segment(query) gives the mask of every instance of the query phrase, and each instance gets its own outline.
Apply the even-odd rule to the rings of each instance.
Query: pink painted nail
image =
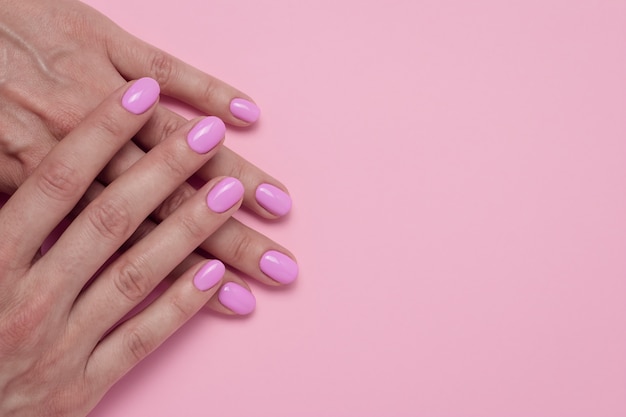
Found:
[[[233,115],[239,119],[249,123],[253,123],[257,121],[260,115],[260,111],[259,107],[255,104],[247,100],[240,98],[236,98],[231,101],[230,106],[230,110]]]
[[[264,183],[257,187],[255,195],[257,202],[264,208],[271,213],[277,216],[283,216],[289,212],[292,206],[292,201],[289,195],[277,187],[273,186],[274,185]]]
[[[250,314],[256,308],[256,300],[253,294],[245,288],[238,284],[233,282],[229,282],[221,287],[218,297],[221,304],[237,314],[244,315]]]
[[[215,147],[221,140],[224,137],[226,128],[222,120],[214,116],[210,116],[201,120],[192,128],[187,136],[187,141],[191,149],[200,154],[205,154]]]
[[[194,276],[193,281],[194,285],[198,290],[202,291],[206,291],[218,284],[221,280],[224,275],[225,271],[225,267],[223,263],[218,260],[211,260],[204,265]]]
[[[244,188],[241,182],[235,178],[230,177],[226,177],[211,189],[207,196],[207,206],[213,211],[217,213],[223,213],[235,205],[243,196],[244,192]]]
[[[259,264],[261,270],[268,276],[279,283],[288,284],[295,280],[299,271],[298,264],[285,254],[272,250],[265,253],[262,257]]]
[[[125,109],[134,114],[139,115],[148,110],[158,99],[160,92],[160,88],[158,84],[153,78],[145,77],[134,82],[124,95],[122,99],[122,104]]]

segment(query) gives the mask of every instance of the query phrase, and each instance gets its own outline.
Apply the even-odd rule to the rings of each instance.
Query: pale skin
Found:
[[[0,0],[0,191],[11,194],[31,175],[56,144],[71,131],[110,93],[132,79],[148,76],[158,80],[163,94],[184,101],[204,113],[217,116],[232,126],[248,126],[248,122],[235,117],[229,106],[234,98],[252,99],[242,92],[130,35],[97,11],[75,0]],[[269,250],[276,250],[294,258],[287,249],[230,217],[222,226],[198,246],[233,268],[268,285],[280,285],[259,269],[259,258]],[[131,142],[126,143],[86,193],[85,203],[96,198],[104,187],[116,179],[145,154],[142,149],[151,149],[187,123],[185,119],[158,104]],[[278,217],[262,207],[255,199],[254,191],[259,184],[268,183],[286,191],[285,186],[224,146],[207,163],[198,167],[196,175],[205,181],[221,176],[237,177],[246,188],[242,204],[257,215],[270,219]],[[157,223],[168,217],[182,204],[194,194],[194,188],[184,183],[174,189],[133,237],[131,243],[145,235]],[[178,270],[185,270],[203,258],[193,252],[182,263]],[[228,269],[223,280],[236,282],[249,289],[248,284]],[[213,309],[228,314],[233,314],[214,297],[207,305]]]
[[[122,106],[122,98],[129,85],[125,85],[109,97],[50,152],[16,191],[0,212],[0,347],[0,416],[85,416],[113,384],[207,303],[220,286],[220,276],[210,288],[199,289],[194,277],[207,261],[189,262],[190,268],[181,271],[170,287],[142,312],[108,331],[146,296],[201,243],[226,222],[242,203],[242,196],[223,212],[216,212],[207,202],[207,195],[224,177],[214,178],[192,195],[147,235],[129,246],[125,243],[135,230],[184,180],[218,153],[219,146],[202,155],[187,145],[186,135],[198,120],[185,123],[99,193],[80,213],[52,248],[43,256],[39,255],[39,246],[54,227],[78,202],[101,170],[158,109],[156,103],[143,114],[133,114]],[[90,278],[124,244],[126,251],[105,269],[89,286],[85,287]]]

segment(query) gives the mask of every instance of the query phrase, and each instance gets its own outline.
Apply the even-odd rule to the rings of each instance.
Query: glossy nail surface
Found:
[[[215,147],[222,139],[224,137],[226,128],[222,120],[214,116],[210,116],[199,121],[190,131],[187,136],[187,142],[191,149],[200,154],[205,154]]]
[[[265,253],[262,257],[259,263],[260,269],[268,276],[279,283],[288,284],[294,281],[297,277],[299,271],[298,264],[288,256],[278,251],[271,250]]]
[[[246,122],[251,123],[256,122],[260,115],[260,111],[259,107],[255,104],[247,100],[240,98],[236,98],[231,101],[230,106],[230,110],[233,115],[237,118]]]
[[[125,109],[134,114],[139,115],[148,110],[158,99],[160,92],[160,88],[158,84],[153,78],[145,77],[134,82],[124,95],[122,99],[122,105]]]
[[[225,267],[223,263],[218,260],[211,260],[204,265],[194,276],[193,283],[196,288],[201,291],[206,291],[218,284],[224,275],[225,271]]]
[[[232,311],[237,314],[244,315],[250,314],[256,308],[256,300],[253,294],[245,288],[240,285],[233,282],[225,283],[220,290],[218,297],[221,304]]]
[[[207,206],[213,211],[217,213],[222,213],[228,210],[242,198],[244,193],[244,188],[241,182],[235,178],[230,177],[226,177],[213,187],[207,196]]]
[[[258,186],[255,193],[255,197],[257,201],[264,209],[277,216],[283,216],[291,210],[292,205],[292,201],[289,195],[279,188],[270,184],[265,183]]]

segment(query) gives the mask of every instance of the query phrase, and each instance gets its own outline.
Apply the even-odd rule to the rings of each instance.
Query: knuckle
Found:
[[[169,55],[162,51],[156,50],[150,58],[150,62],[151,76],[158,82],[161,87],[165,89],[171,81],[173,76],[174,68],[174,64],[173,59]]]
[[[47,119],[50,130],[57,139],[65,137],[80,123],[84,116],[78,109],[74,109],[69,106],[56,106],[50,108],[45,116]]]
[[[168,113],[168,117],[160,117],[160,126],[159,130],[162,135],[162,140],[172,135],[181,128],[184,123],[184,119],[182,119],[178,116],[173,115]]]
[[[156,348],[156,342],[149,332],[140,327],[134,327],[127,331],[125,338],[125,345],[133,360],[138,362],[145,358],[150,352]]]
[[[87,218],[98,235],[107,239],[114,240],[122,240],[131,232],[131,220],[130,211],[126,202],[120,198],[106,198],[93,205],[93,207],[87,210]]]
[[[218,93],[218,89],[215,81],[210,79],[204,84],[204,86],[201,91],[201,96],[202,100],[207,103],[211,103],[217,100]]]
[[[231,257],[233,265],[234,264],[244,263],[245,259],[249,257],[252,252],[253,254],[254,244],[253,239],[247,234],[240,234],[233,238],[230,244],[230,249],[229,253]]]
[[[120,138],[125,137],[125,129],[116,116],[107,111],[99,114],[97,118],[93,122],[93,127],[96,132],[100,132],[103,138]]]
[[[178,116],[170,113],[169,111],[164,111],[160,109],[157,109],[157,113],[159,117],[153,117],[143,129],[147,129],[150,147],[153,147],[160,143],[180,129],[185,122],[185,120]]]
[[[184,214],[179,216],[177,220],[178,225],[189,241],[201,241],[207,238],[207,232],[201,224],[193,215],[188,214]]]
[[[75,198],[80,193],[82,184],[81,176],[71,164],[64,160],[59,159],[55,159],[42,166],[41,174],[38,177],[36,183],[39,190],[47,197],[60,201],[67,201]]]
[[[183,185],[177,189],[159,206],[155,212],[156,217],[161,220],[164,219],[174,212],[186,201],[194,194],[194,190],[189,186]]]
[[[162,165],[169,171],[167,176],[173,176],[176,178],[180,178],[183,180],[187,178],[191,174],[188,170],[186,164],[176,155],[170,155],[165,155],[161,158],[160,165]]]
[[[172,297],[169,301],[169,309],[175,318],[175,321],[180,324],[181,324],[188,320],[194,313],[194,309],[192,305],[186,302],[180,297]]]
[[[139,265],[136,263],[127,261],[121,264],[114,275],[114,284],[116,289],[120,293],[129,301],[134,304],[138,303],[147,296],[152,287],[150,277],[150,270],[144,265]]]
[[[12,307],[5,309],[0,321],[0,341],[1,351],[6,351],[11,352],[37,344],[39,340],[39,331],[41,324],[45,319],[48,313],[49,307],[38,298],[36,299],[29,299],[27,303],[23,301],[15,304]]]

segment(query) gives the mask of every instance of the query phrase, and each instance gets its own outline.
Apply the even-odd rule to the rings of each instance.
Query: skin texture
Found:
[[[230,103],[234,98],[252,99],[240,91],[194,68],[130,35],[101,14],[86,5],[74,0],[0,0],[0,191],[11,194],[32,174],[46,154],[112,91],[125,84],[126,80],[148,76],[158,80],[162,93],[188,103],[206,114],[218,116],[228,124],[247,127],[248,123],[231,114]],[[220,230],[202,243],[201,247],[233,268],[268,285],[280,285],[260,270],[259,260],[268,250],[276,250],[294,257],[287,249],[231,218]],[[142,149],[151,149],[188,121],[161,106],[157,106],[145,124],[108,164],[86,196],[87,200],[95,198],[103,187],[117,178],[145,154]],[[260,216],[271,219],[278,217],[265,209],[255,200],[255,190],[259,184],[267,183],[287,191],[281,183],[225,147],[221,148],[209,162],[198,168],[196,175],[204,181],[220,176],[237,177],[245,186],[243,205]],[[154,212],[151,221],[145,223],[133,238],[138,239],[157,223],[166,218],[196,191],[186,183],[176,188]],[[229,270],[225,277],[249,288],[246,283]],[[233,313],[212,301],[210,306],[224,313]]]
[[[185,140],[195,121],[182,126],[98,194],[81,212],[47,253],[39,257],[39,247],[56,224],[71,211],[91,185],[95,176],[156,110],[156,105],[138,116],[122,108],[121,99],[128,85],[116,91],[50,152],[0,211],[0,344],[0,416],[85,416],[119,378],[159,345],[203,306],[217,291],[219,284],[201,289],[194,287],[194,276],[208,261],[196,258],[159,297],[140,313],[119,323],[137,305],[204,240],[222,225],[242,203],[242,197],[223,212],[212,211],[207,203],[207,195],[224,177],[214,178],[190,197],[145,237],[129,245],[128,239],[149,214],[186,178],[216,154],[217,148],[205,154],[194,153]],[[125,250],[89,284],[90,279],[120,247]]]

